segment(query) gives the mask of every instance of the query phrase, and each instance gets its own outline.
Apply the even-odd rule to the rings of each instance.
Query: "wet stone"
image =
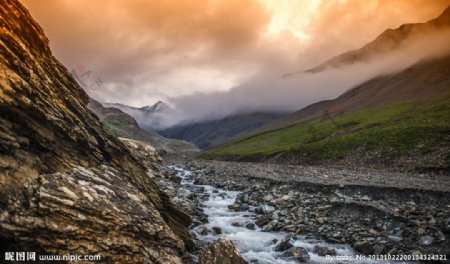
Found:
[[[318,254],[320,256],[327,256],[327,255],[331,256],[335,256],[337,253],[335,249],[322,246],[316,245],[313,250],[313,252]]]
[[[259,219],[254,223],[259,227],[262,227],[266,225],[270,222],[270,219],[264,217]]]
[[[199,232],[200,235],[204,236],[208,235],[208,230],[207,228],[203,226],[204,227],[200,227]]]
[[[356,242],[353,247],[354,247],[355,250],[359,252],[367,255],[372,254],[373,250],[373,245],[368,241],[358,241],[360,242]]]
[[[222,228],[217,226],[213,226],[215,227],[212,227],[213,234],[215,235],[219,235],[223,233]]]
[[[309,254],[305,248],[301,247],[294,247],[292,248],[291,248],[285,252],[284,252],[282,256],[285,257],[294,259],[299,261],[300,262],[307,262],[311,259],[310,258]]]
[[[288,235],[277,244],[275,248],[275,251],[284,251],[288,249],[293,247],[293,244],[289,241],[291,241],[292,237],[291,235]]]
[[[248,223],[244,226],[248,229],[253,230],[255,229],[255,224],[253,223]]]
[[[239,208],[240,211],[244,211],[249,210],[249,205],[246,203],[242,203]]]

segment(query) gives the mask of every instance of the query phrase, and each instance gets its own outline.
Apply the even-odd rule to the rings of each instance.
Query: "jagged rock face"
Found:
[[[157,153],[155,148],[151,145],[147,143],[140,141],[130,139],[126,138],[119,138],[126,146],[130,151],[131,155],[138,160],[140,160],[145,167],[150,177],[154,177],[156,175],[150,175],[157,173],[161,174],[158,167],[155,163],[158,162],[162,162],[161,157]],[[163,175],[157,175],[161,177]]]
[[[1,192],[23,185],[30,177],[36,178],[40,173],[50,173],[81,165],[85,166],[94,165],[124,154],[123,149],[113,140],[107,136],[99,122],[85,106],[88,100],[87,94],[76,84],[67,71],[51,54],[48,44],[48,40],[43,33],[41,28],[33,21],[28,12],[16,1],[2,1],[0,7],[0,21],[1,29],[0,44],[1,48],[0,55],[1,64],[0,77],[1,86],[0,103],[0,146],[1,150],[0,159],[0,170],[2,175],[8,178],[1,177]]]
[[[15,236],[25,241],[39,238],[39,245],[48,252],[54,252],[60,254],[99,254],[106,257],[102,260],[124,263],[142,263],[145,256],[151,256],[152,260],[161,263],[181,263],[180,257],[183,253],[183,243],[175,235],[165,223],[152,202],[141,192],[132,185],[123,180],[123,173],[109,166],[102,165],[97,168],[88,170],[82,167],[75,168],[67,172],[41,175],[35,180],[29,183],[24,191],[27,195],[23,196],[9,204],[8,208],[0,214],[0,222],[13,224],[3,226],[4,230],[15,233]],[[17,206],[17,203],[27,204],[26,207]]]
[[[21,4],[14,0],[2,0],[0,4],[0,216],[0,249],[17,245],[22,251],[31,248],[58,254],[71,253],[102,254],[113,262],[122,263],[142,262],[145,257],[156,263],[179,263],[186,254],[185,247],[193,247],[192,238],[187,227],[190,223],[190,218],[171,203],[168,196],[160,191],[148,175],[149,168],[133,157],[123,143],[108,134],[96,116],[88,110],[87,105],[89,98],[70,75],[66,68],[53,57],[43,31]]]
[[[213,243],[207,246],[203,247],[200,251],[199,256],[199,260],[201,264],[250,264],[243,257],[239,252],[231,241],[225,238],[220,238]]]

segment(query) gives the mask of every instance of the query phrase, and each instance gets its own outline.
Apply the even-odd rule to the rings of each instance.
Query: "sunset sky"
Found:
[[[136,106],[149,105],[160,99],[170,102],[181,96],[188,96],[197,92],[204,93],[229,90],[261,75],[268,78],[277,78],[284,73],[311,67],[342,52],[360,47],[373,39],[387,28],[395,28],[405,23],[423,22],[436,17],[450,4],[449,0],[269,0],[53,0],[21,0],[44,29],[56,57],[70,69],[80,69],[91,70],[93,75],[104,81],[98,89],[86,91],[92,96],[104,102],[118,102]],[[313,92],[299,90],[299,96]],[[260,89],[277,89],[277,87],[263,87]]]

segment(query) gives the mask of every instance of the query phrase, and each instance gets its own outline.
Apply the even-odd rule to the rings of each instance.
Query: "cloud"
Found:
[[[53,52],[68,68],[74,68],[80,64],[100,77],[105,83],[104,89],[89,92],[107,99],[136,105],[153,103],[150,99],[212,89],[221,89],[225,85],[231,86],[249,72],[241,73],[243,68],[256,68],[250,58],[262,32],[269,20],[268,12],[255,0],[244,1],[236,0],[219,1],[213,0],[179,0],[157,1],[133,0],[98,0],[94,1],[62,0],[46,0],[34,1],[26,0],[24,2],[49,36]],[[219,71],[225,73],[226,80],[215,87],[203,80],[212,78],[206,75],[217,76]],[[176,83],[177,78],[183,79],[186,83]],[[125,100],[121,93],[127,93]],[[189,73],[190,79],[184,78]]]
[[[181,97],[172,98],[172,103],[177,106],[177,114],[172,116],[172,124],[184,121],[182,120],[194,121],[219,118],[228,115],[245,111],[249,112],[256,111],[294,111],[318,101],[335,98],[347,90],[377,76],[396,73],[412,65],[421,61],[447,56],[450,52],[450,29],[416,34],[403,43],[400,49],[368,61],[353,64],[338,68],[332,68],[322,72],[313,74],[305,73],[289,78],[274,77],[270,68],[246,82],[241,84],[226,92],[202,93]]]
[[[96,89],[86,89],[90,95],[104,102],[116,102],[137,106],[152,104],[158,100],[168,101],[183,112],[177,119],[188,116],[183,111],[191,111],[191,117],[195,114],[205,118],[205,112],[216,116],[226,114],[244,106],[263,109],[289,109],[298,108],[315,100],[333,97],[340,91],[359,81],[359,77],[333,90],[316,89],[312,79],[290,84],[279,79],[279,75],[299,69],[308,68],[344,51],[360,47],[388,28],[411,22],[422,22],[436,17],[449,4],[450,0],[372,0],[368,1],[352,0],[285,0],[281,3],[277,0],[100,0],[22,0],[49,37],[53,53],[70,69],[75,69],[81,64],[104,83]]]

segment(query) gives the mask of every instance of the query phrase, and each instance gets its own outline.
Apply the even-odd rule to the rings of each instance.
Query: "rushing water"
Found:
[[[201,226],[192,229],[197,235],[198,239],[209,242],[217,239],[221,236],[225,236],[233,242],[247,260],[260,264],[293,264],[298,262],[281,257],[282,252],[276,252],[274,240],[281,240],[286,237],[287,233],[281,232],[263,232],[256,225],[254,229],[249,229],[245,227],[245,223],[254,223],[254,213],[248,212],[237,212],[228,209],[228,205],[233,204],[239,192],[223,190],[207,185],[194,185],[191,177],[191,172],[177,167],[172,167],[183,179],[182,184],[191,187],[203,187],[209,196],[208,200],[204,202],[204,213],[208,215],[209,223],[203,225],[209,229],[213,227],[220,227],[224,233],[220,235],[214,235],[210,233],[207,235],[200,235]],[[347,263],[362,263],[362,260],[356,260],[356,255],[352,248],[347,245],[337,244],[330,244],[310,238],[300,236],[293,242],[293,246],[305,248],[308,251],[311,263],[328,263],[332,262]],[[317,245],[324,246],[335,249],[337,253],[337,258],[346,256],[352,258],[352,260],[338,259],[328,259],[313,253],[313,248]],[[243,223],[243,226],[234,226],[231,224],[236,222]],[[363,263],[371,263],[368,260]]]

